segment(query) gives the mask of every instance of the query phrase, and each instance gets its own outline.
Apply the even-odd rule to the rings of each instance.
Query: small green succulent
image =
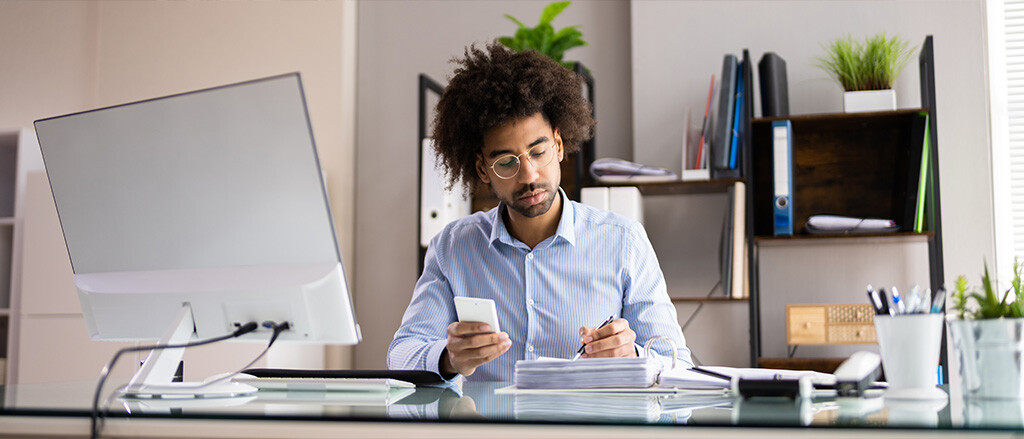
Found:
[[[1015,258],[1013,266],[1013,279],[1009,288],[999,297],[995,283],[991,278],[986,262],[984,268],[981,285],[981,291],[973,290],[968,292],[967,279],[962,275],[957,278],[955,289],[952,293],[953,304],[960,318],[991,319],[1004,317],[1017,318],[1024,317],[1024,291],[1021,278],[1024,267],[1019,260]],[[1007,302],[1012,291],[1014,293],[1012,302]],[[968,305],[971,301],[975,304],[972,308]]]

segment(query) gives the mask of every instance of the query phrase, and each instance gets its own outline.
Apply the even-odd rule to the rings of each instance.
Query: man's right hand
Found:
[[[511,341],[505,332],[492,333],[489,324],[477,322],[454,322],[447,327],[447,343],[439,365],[443,375],[452,375],[457,373],[466,376],[472,375],[478,367],[497,358],[508,350],[511,346]]]

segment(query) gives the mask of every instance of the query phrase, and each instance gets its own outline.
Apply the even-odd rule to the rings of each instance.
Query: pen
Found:
[[[944,287],[940,287],[935,294],[932,299],[931,306],[931,313],[942,313],[943,311],[946,294]]]
[[[919,286],[915,285],[910,291],[910,293],[906,296],[905,307],[905,313],[910,314],[916,313],[918,307],[921,299]]]
[[[867,294],[869,298],[870,302],[876,313],[876,315],[883,314],[882,300],[880,298],[877,290],[874,290],[871,285],[867,285]]]
[[[582,344],[577,353],[572,360],[576,360],[580,358],[583,353],[584,353],[586,345]],[[613,321],[615,315],[611,315],[599,326],[596,328],[598,329],[602,328]]]
[[[882,315],[893,315],[893,308],[889,304],[889,298],[884,287],[878,290],[881,302],[882,302]]]
[[[727,375],[723,374],[697,366],[693,366],[690,370],[706,375],[728,381],[731,381],[732,377]]]
[[[919,305],[916,311],[918,313],[931,313],[932,293],[930,288],[926,288]]]

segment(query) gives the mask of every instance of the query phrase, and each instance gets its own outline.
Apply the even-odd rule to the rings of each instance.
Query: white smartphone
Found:
[[[487,323],[491,328],[493,332],[499,332],[498,318],[494,301],[490,299],[461,297],[454,297],[454,301],[456,308],[458,318],[460,322],[478,322]]]

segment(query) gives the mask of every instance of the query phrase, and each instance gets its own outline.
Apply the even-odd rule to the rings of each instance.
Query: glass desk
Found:
[[[447,437],[537,437],[535,432],[578,431],[589,437],[616,436],[677,437],[700,432],[698,436],[752,436],[793,437],[794,429],[814,429],[812,435],[857,433],[853,437],[882,433],[884,437],[981,436],[1018,437],[1024,430],[1024,401],[964,401],[957,397],[928,402],[893,401],[881,397],[862,399],[817,398],[812,400],[768,399],[737,400],[719,397],[652,396],[525,395],[494,393],[509,383],[466,383],[460,387],[420,388],[410,393],[355,398],[339,393],[305,392],[261,392],[254,396],[229,399],[183,400],[108,400],[104,437],[134,436],[175,437],[193,436],[187,431],[166,430],[170,424],[182,429],[192,421],[197,437],[251,437],[243,425],[272,438],[276,427],[284,438],[302,436],[296,429],[318,427],[336,435],[340,424],[361,429],[371,436],[407,435],[426,436],[433,429]],[[1,386],[4,404],[0,412],[0,434],[39,431],[61,437],[74,436],[87,437],[94,381]],[[233,434],[211,435],[212,425],[220,425]]]

